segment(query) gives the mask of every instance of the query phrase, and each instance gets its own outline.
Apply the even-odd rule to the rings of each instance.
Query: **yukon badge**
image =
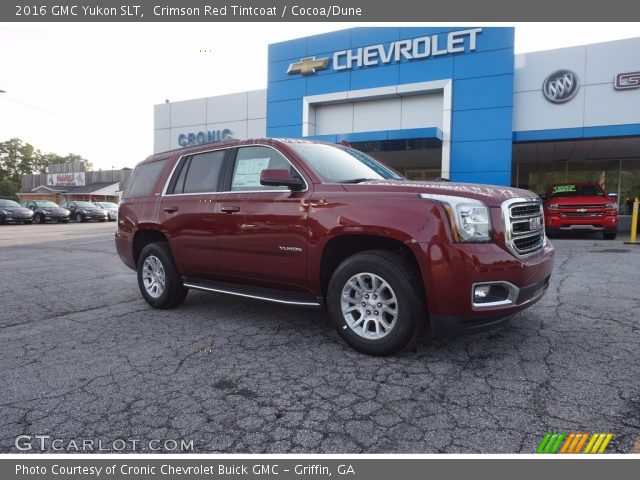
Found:
[[[290,252],[301,253],[303,249],[299,247],[289,246],[279,246],[279,249],[284,252]]]

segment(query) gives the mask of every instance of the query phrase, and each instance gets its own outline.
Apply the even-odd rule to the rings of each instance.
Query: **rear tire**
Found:
[[[169,246],[167,242],[155,242],[144,247],[138,260],[137,269],[137,275],[139,288],[143,297],[148,304],[155,308],[162,309],[169,309],[180,305],[185,299],[188,293],[188,289],[183,284],[174,262]]]
[[[617,230],[613,231],[603,231],[603,238],[607,240],[615,240],[617,236]]]
[[[327,295],[327,305],[330,316],[340,335],[351,347],[365,354],[381,356],[394,354],[406,348],[415,340],[426,321],[424,297],[421,290],[423,283],[415,269],[402,255],[387,251],[373,250],[351,256],[341,263],[335,271],[329,283]]]

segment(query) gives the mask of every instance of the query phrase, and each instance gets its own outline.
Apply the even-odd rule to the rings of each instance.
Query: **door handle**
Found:
[[[240,211],[240,207],[238,206],[225,206],[221,207],[222,212],[229,214],[238,212]]]
[[[177,211],[178,211],[178,207],[167,207],[163,209],[163,210],[168,213],[173,213]]]

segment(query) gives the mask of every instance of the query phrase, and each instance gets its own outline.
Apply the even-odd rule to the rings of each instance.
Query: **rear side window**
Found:
[[[162,160],[137,166],[134,170],[123,193],[123,198],[139,197],[143,197],[150,194],[156,182],[166,163],[166,160]]]
[[[225,154],[225,150],[219,150],[195,155],[191,158],[185,178],[184,185],[182,193],[196,193],[217,192],[219,188],[220,173]],[[173,193],[180,193],[177,190]]]

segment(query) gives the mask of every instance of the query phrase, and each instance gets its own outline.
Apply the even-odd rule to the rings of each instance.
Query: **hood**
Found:
[[[342,184],[345,190],[355,192],[359,191],[376,192],[413,193],[417,195],[422,193],[455,196],[476,199],[491,207],[499,207],[504,201],[514,198],[540,198],[531,191],[516,188],[491,185],[464,183],[397,180],[375,180],[354,184]]]
[[[6,207],[0,207],[1,210],[7,210],[17,212],[26,213],[24,212],[29,212],[33,213],[31,209],[25,207],[19,206],[10,206]]]
[[[544,202],[548,205],[552,204],[565,205],[609,205],[617,203],[610,198],[597,196],[577,196],[567,196],[547,198]]]

